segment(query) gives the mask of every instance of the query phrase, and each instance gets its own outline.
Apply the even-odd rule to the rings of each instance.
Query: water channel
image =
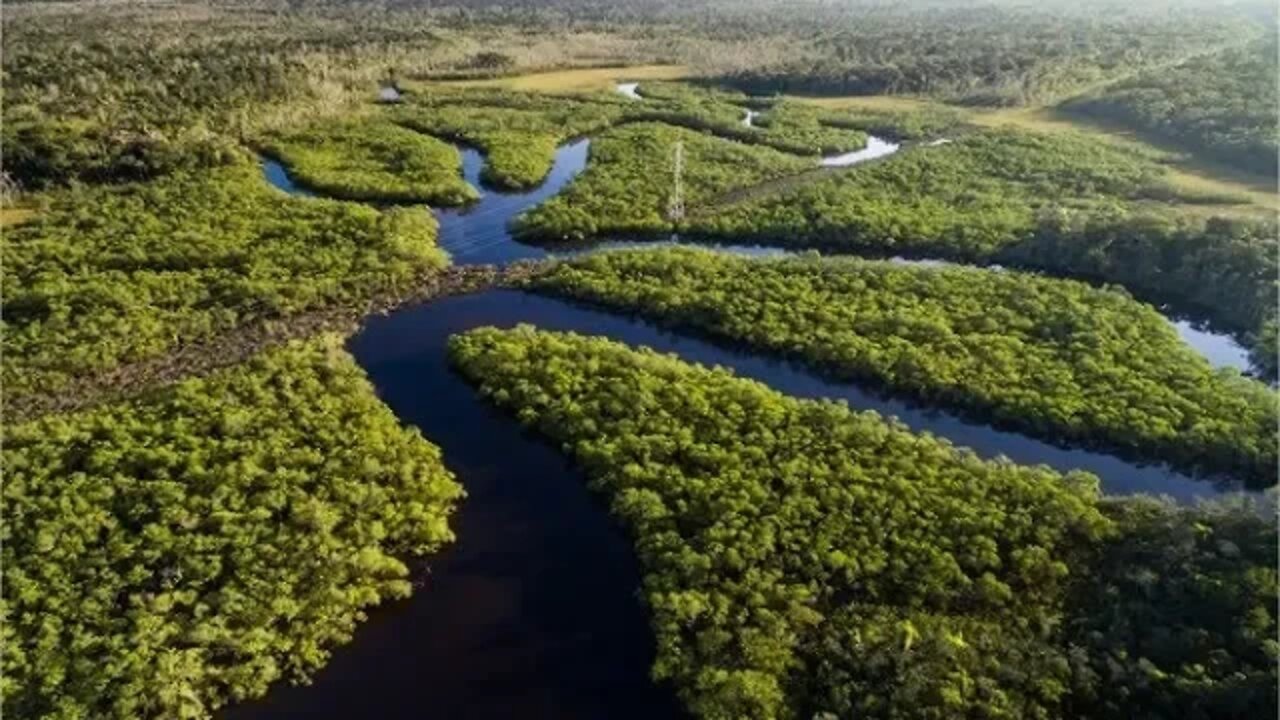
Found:
[[[1042,463],[1064,471],[1079,468],[1098,473],[1108,493],[1161,492],[1183,499],[1214,494],[1218,487],[1159,466],[1141,466],[1105,453],[1063,448],[849,384],[829,382],[795,365],[666,331],[642,320],[512,290],[492,290],[425,303],[369,320],[348,345],[388,406],[442,449],[446,462],[466,487],[468,497],[451,521],[459,540],[448,550],[417,564],[415,596],[379,607],[306,687],[278,686],[263,700],[236,705],[219,714],[227,720],[270,718],[500,718],[670,718],[683,716],[671,690],[648,679],[654,652],[645,614],[635,594],[640,575],[628,541],[588,491],[581,473],[555,448],[522,431],[514,418],[487,405],[448,365],[444,346],[450,335],[477,327],[531,323],[545,329],[575,331],[675,353],[689,361],[724,365],[792,396],[843,399],[856,409],[872,409],[990,457],[1002,455],[1021,463]],[[500,263],[556,255],[549,249],[517,243],[507,229],[515,215],[555,194],[585,166],[590,141],[582,140],[561,147],[547,181],[529,193],[504,193],[484,188],[482,200],[466,209],[440,211],[440,242],[457,263]],[[1219,364],[1242,362],[1223,336],[1175,323],[1185,339]],[[463,148],[463,175],[479,189],[483,157]],[[266,179],[285,191],[300,192],[281,167],[266,165]],[[729,247],[727,251],[756,255],[779,254],[775,248]],[[629,244],[604,242],[560,254]]]

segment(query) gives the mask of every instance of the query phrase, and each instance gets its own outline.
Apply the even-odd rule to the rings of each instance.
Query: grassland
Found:
[[[612,89],[615,84],[620,82],[652,80],[670,80],[688,77],[691,71],[686,65],[650,65],[568,69],[477,80],[446,81],[432,84],[467,87],[493,88],[554,93],[586,93]]]

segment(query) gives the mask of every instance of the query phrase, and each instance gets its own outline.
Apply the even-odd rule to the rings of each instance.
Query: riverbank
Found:
[[[7,397],[5,403],[6,423],[22,423],[50,413],[72,412],[137,395],[192,377],[200,377],[219,369],[239,364],[264,351],[296,339],[308,338],[326,332],[335,332],[348,335],[356,331],[366,318],[390,313],[405,306],[447,296],[512,285],[526,280],[543,268],[539,263],[518,262],[506,266],[482,265],[452,266],[441,272],[423,275],[410,285],[395,292],[383,293],[361,304],[333,306],[310,312],[258,321],[202,341],[189,343],[161,356],[119,366],[107,372],[76,378],[57,393]]]

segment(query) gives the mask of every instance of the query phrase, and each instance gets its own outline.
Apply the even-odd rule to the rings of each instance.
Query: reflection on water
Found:
[[[1212,331],[1193,321],[1184,319],[1169,319],[1171,324],[1186,343],[1198,351],[1216,368],[1233,368],[1247,374],[1255,370],[1248,351],[1232,335]]]
[[[821,165],[825,167],[844,167],[893,154],[899,150],[900,145],[873,135],[867,135],[867,145],[862,150],[822,158]]]
[[[630,82],[628,83],[618,83],[616,86],[617,91],[627,97],[637,100],[643,100],[642,96],[637,93],[639,83],[635,82]]]
[[[497,290],[439,300],[371,319],[349,345],[381,396],[403,422],[416,426],[442,449],[447,463],[463,482],[469,495],[451,522],[459,541],[415,572],[419,588],[411,599],[382,606],[316,676],[313,687],[275,687],[264,700],[236,705],[219,714],[225,720],[376,717],[390,720],[431,716],[472,719],[523,717],[650,719],[683,717],[671,691],[648,680],[654,643],[636,593],[641,577],[628,541],[586,489],[585,479],[557,449],[524,432],[512,417],[488,405],[448,365],[445,348],[448,336],[479,326],[531,323],[548,330],[571,330],[676,353],[686,361],[723,365],[795,397],[844,399],[854,408],[898,417],[913,430],[929,432],[985,456],[1097,473],[1108,493],[1158,492],[1186,500],[1218,493],[1219,487],[1163,467],[1138,465],[1103,453],[1063,448],[849,384],[827,381],[798,366],[665,331],[645,321],[515,291]],[[485,189],[481,201],[465,209],[439,211],[441,243],[459,263],[504,262],[550,255],[546,249],[520,244],[509,235],[508,224],[520,212],[554,195],[585,166],[589,143],[583,139],[560,148],[547,180],[533,192],[507,193]],[[1182,336],[1217,364],[1240,363],[1243,351],[1228,338],[1175,320]],[[297,194],[311,194],[293,184],[280,164],[264,160],[264,174],[273,185]],[[483,157],[473,150],[463,149],[463,175],[479,188]],[[559,252],[572,255],[601,248],[680,244],[677,236],[664,243],[605,242]],[[786,252],[777,248],[729,246],[724,250],[768,258]],[[913,261],[924,266],[943,266],[942,261]]]
[[[842,383],[827,381],[796,365],[669,332],[645,321],[516,291],[495,290],[443,299],[370,319],[349,347],[383,398],[402,421],[417,426],[442,449],[447,464],[461,477],[469,494],[453,521],[458,543],[435,558],[415,597],[380,608],[307,688],[277,687],[265,700],[237,706],[222,714],[226,720],[375,717],[387,719],[420,717],[424,706],[447,718],[508,718],[515,707],[521,716],[575,719],[681,717],[671,693],[647,680],[653,651],[644,613],[635,595],[641,578],[628,542],[586,490],[584,476],[554,447],[523,431],[515,418],[486,404],[447,364],[447,337],[480,326],[510,327],[527,322],[547,330],[574,331],[674,353],[687,361],[721,365],[794,397],[844,399],[851,407],[899,417],[913,430],[930,432],[985,456],[1097,473],[1108,493],[1157,492],[1185,499],[1216,494],[1220,488],[1162,467],[1136,465],[1103,453],[1063,448]]]
[[[263,156],[261,162],[265,177],[270,184],[281,190],[293,195],[309,197],[315,197],[316,193],[295,183],[283,165],[277,161]]]

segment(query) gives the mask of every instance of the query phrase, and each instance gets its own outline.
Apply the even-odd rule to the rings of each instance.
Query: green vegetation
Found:
[[[1103,509],[1114,520],[1116,531],[1098,548],[1068,606],[1072,610],[1064,627],[1075,652],[1088,660],[1077,664],[1076,682],[1080,688],[1064,717],[1107,718],[1198,718],[1269,717],[1277,712],[1277,571],[1277,535],[1275,502],[1254,503],[1229,500],[1186,508],[1148,498],[1107,502]]]
[[[941,139],[966,129],[966,115],[962,112],[944,105],[920,102],[910,103],[900,107],[877,107],[856,102],[843,102],[839,99],[824,99],[802,98],[797,100],[825,110],[819,115],[826,126],[856,129],[875,135],[901,141],[912,141]]]
[[[842,627],[887,633],[902,643],[914,618],[932,617],[939,626],[997,649],[1003,641],[1032,642],[1054,614],[1074,549],[1101,535],[1107,523],[1092,505],[1097,481],[1086,475],[1065,480],[1046,470],[985,461],[867,413],[855,414],[840,404],[792,400],[748,381],[600,339],[538,332],[526,327],[513,331],[477,330],[452,339],[451,357],[484,394],[571,451],[634,537],[645,573],[644,588],[659,646],[654,677],[673,680],[685,703],[701,718],[771,717],[812,714],[799,705],[821,700],[820,691],[795,699],[799,678],[818,678],[807,656]],[[1035,684],[1048,681],[1014,665],[1026,688],[1007,681],[999,688],[1034,703]],[[959,692],[960,678],[927,677],[938,693]],[[983,672],[971,656],[963,669]]]
[[[0,376],[9,396],[54,391],[70,377],[106,371],[123,363],[160,354],[251,320],[280,317],[331,303],[352,303],[444,267],[448,258],[435,245],[436,221],[425,208],[400,208],[381,213],[361,204],[287,197],[264,182],[257,166],[244,164],[198,174],[176,174],[154,182],[67,192],[34,219],[5,231],[4,300],[5,361]]]
[[[502,188],[530,188],[541,182],[551,167],[556,146],[572,138],[597,133],[619,123],[640,123],[647,129],[658,123],[683,127],[742,142],[767,146],[784,152],[805,155],[855,150],[865,146],[866,134],[848,123],[840,127],[826,122],[827,113],[806,105],[787,102],[775,103],[758,117],[759,127],[744,126],[746,97],[682,83],[656,82],[642,85],[646,100],[637,103],[611,92],[565,96],[553,96],[486,88],[459,88],[451,86],[429,86],[413,96],[411,104],[396,111],[392,117],[408,128],[476,146],[487,154],[484,181]]]
[[[637,92],[646,99],[629,114],[630,119],[657,121],[711,132],[716,135],[749,143],[761,144],[786,152],[803,155],[813,155],[839,153],[861,149],[866,143],[866,136],[856,128],[828,123],[826,113],[809,106],[787,101],[753,98],[710,86],[699,86],[686,83],[651,82],[641,84]],[[746,107],[756,107],[762,110],[751,127],[745,124]]]
[[[608,130],[593,140],[588,168],[562,192],[519,218],[517,230],[525,237],[544,239],[578,239],[607,234],[648,235],[672,230],[674,226],[667,216],[675,143],[683,142],[684,156],[683,184],[687,204],[695,205],[723,192],[814,168],[812,162],[765,147],[747,145],[660,123],[635,123]]]
[[[396,121],[419,132],[434,134],[476,146],[487,155],[483,178],[487,183],[502,188],[529,188],[538,185],[551,169],[556,147],[568,139],[597,131],[618,121],[622,115],[625,99],[606,96],[591,98],[567,98],[494,90],[438,90],[415,96],[411,106],[397,110]]]
[[[1204,222],[1176,220],[1149,214],[1058,212],[1043,214],[1030,238],[997,254],[997,260],[1054,272],[1120,284],[1141,295],[1211,321],[1216,326],[1242,336],[1254,350],[1255,364],[1271,378],[1276,374],[1275,328],[1278,267],[1276,248],[1276,224],[1212,218]]]
[[[328,124],[273,135],[264,142],[265,151],[287,166],[292,176],[302,184],[330,196],[352,200],[391,202],[420,202],[435,205],[456,206],[478,199],[478,192],[462,179],[460,154],[451,144],[380,120]]]
[[[1087,208],[1112,205],[1117,201],[1169,196],[1173,192],[1163,181],[1163,170],[1151,158],[1067,134],[1044,135],[1008,130],[991,130],[967,134],[946,145],[907,151],[884,163],[832,175],[787,194],[728,207],[702,217],[694,227],[695,231],[727,236],[769,237],[789,244],[812,245],[843,249],[875,249],[924,252],[956,257],[981,257],[1016,242],[1033,227],[1039,208],[1062,206]]]
[[[409,568],[396,556],[429,553],[453,539],[446,520],[461,493],[435,447],[398,423],[334,336],[266,353],[242,367],[183,383],[130,402],[7,428],[3,455],[4,707],[7,715],[29,718],[205,718],[226,702],[257,696],[278,679],[304,680],[325,662],[331,647],[347,641],[369,605],[410,594]]]
[[[1260,25],[1212,15],[1192,6],[1175,12],[1162,4],[1160,14],[1140,5],[1067,7],[1059,4],[1036,6],[1002,4],[889,8],[853,3],[792,20],[796,23],[826,15],[827,25],[810,36],[811,45],[799,44],[793,53],[729,70],[720,79],[753,94],[791,93],[837,95],[915,94],[971,105],[1019,105],[1061,98],[1131,69],[1156,66],[1257,33]],[[840,23],[832,15],[844,15]]]
[[[560,264],[532,282],[536,289],[602,304],[770,352],[795,357],[841,379],[866,379],[930,402],[957,407],[1043,437],[1111,447],[1155,461],[1163,460],[1210,471],[1235,473],[1258,485],[1275,484],[1277,397],[1261,383],[1239,377],[1234,370],[1215,372],[1204,358],[1184,344],[1160,314],[1116,291],[1096,289],[1079,282],[971,268],[926,268],[860,260],[805,258],[762,262],[694,249],[602,253]]]
[[[29,190],[79,181],[106,182],[152,177],[217,159],[235,140],[267,129],[341,116],[375,96],[377,83],[392,74],[403,81],[567,69],[585,75],[502,83],[520,87],[561,90],[600,86],[600,78],[627,74],[597,66],[677,62],[680,67],[642,68],[631,80],[679,75],[728,78],[756,94],[808,91],[826,93],[912,93],[965,102],[1008,103],[1056,96],[1259,34],[1274,17],[1262,3],[1186,5],[1171,9],[1161,4],[1010,6],[1006,3],[938,9],[930,3],[885,4],[759,1],[682,4],[646,0],[600,3],[548,0],[511,6],[465,0],[453,6],[407,2],[375,10],[308,1],[289,4],[219,1],[211,3],[15,3],[4,17],[5,99],[3,130],[7,170]]]
[[[1171,69],[1143,74],[1063,105],[1069,111],[1134,128],[1184,146],[1208,158],[1274,177],[1277,173],[1277,155],[1280,151],[1280,129],[1275,116],[1280,102],[1276,79],[1280,71],[1275,35],[1267,39],[1216,54],[1199,57]]]
[[[789,146],[807,150],[808,154],[837,154],[862,149],[866,144],[866,136],[860,130],[834,126],[828,120],[828,114],[811,106],[795,102],[783,101],[773,104],[756,117],[755,124],[764,131],[766,138],[775,138]],[[769,143],[781,149],[788,149],[777,143]]]
[[[483,394],[570,452],[632,535],[644,570],[644,592],[658,646],[654,677],[671,680],[694,715],[703,718],[780,717],[950,718],[1009,717],[1183,717],[1164,708],[1211,710],[1230,700],[1248,717],[1275,713],[1276,526],[1260,511],[1174,510],[1149,504],[1099,503],[1096,478],[985,460],[870,413],[855,413],[839,403],[793,400],[721,369],[706,369],[602,339],[521,329],[479,329],[452,339],[450,357]]]
[[[319,192],[363,201],[457,205],[473,198],[448,139],[484,150],[488,184],[525,190],[544,180],[559,143],[594,135],[589,168],[561,194],[521,218],[519,231],[544,240],[659,234],[1003,263],[1114,283],[1242,334],[1272,368],[1277,344],[1275,226],[1204,219],[1211,213],[1263,210],[1275,201],[1173,176],[1169,155],[1099,144],[1089,137],[972,129],[1011,115],[957,111],[919,98],[989,106],[1037,103],[1090,91],[1069,110],[1157,135],[1211,158],[1274,174],[1274,41],[1263,36],[1275,9],[1260,3],[967,4],[786,1],[679,3],[657,0],[358,4],[112,1],[5,5],[0,219],[5,235],[2,386],[18,409],[56,407],[87,384],[131,397],[75,414],[45,415],[5,429],[1,518],[3,710],[19,718],[195,718],[316,671],[375,603],[409,593],[405,555],[429,553],[452,539],[446,520],[461,493],[432,445],[398,424],[332,336],[286,346],[198,380],[189,377],[219,348],[243,359],[266,338],[305,333],[436,281],[446,263],[429,210],[285,196],[265,183],[247,148],[263,147]],[[1175,507],[1149,500],[1099,500],[1096,478],[991,461],[841,404],[797,401],[728,375],[601,341],[525,330],[473,332],[453,342],[453,359],[489,396],[574,454],[635,537],[659,651],[655,667],[700,718],[1274,718],[1277,657],[1274,507]],[[752,266],[698,253],[608,256],[554,267],[541,289],[632,309],[1034,431],[1238,474],[1259,485],[1275,481],[1274,393],[1255,382],[1207,369],[1149,309],[1116,292],[1023,275],[800,259]],[[906,140],[953,139],[850,170],[818,170],[815,154],[861,148],[868,132]],[[673,144],[685,146],[685,221],[667,220]],[[387,81],[409,91],[396,107],[372,104]],[[613,79],[641,82],[642,103],[612,92]],[[778,94],[893,93],[866,101]]]
[[[833,173],[791,191],[700,212],[687,223],[692,234],[848,252],[904,253],[969,261],[1010,263],[1056,273],[1123,284],[1146,297],[1210,319],[1229,331],[1251,336],[1255,346],[1274,310],[1276,267],[1274,222],[1182,218],[1179,205],[1206,199],[1184,194],[1170,183],[1156,155],[1125,149],[1072,133],[1040,134],[1004,129],[971,132],[944,146],[907,149],[887,161],[848,172]]]

